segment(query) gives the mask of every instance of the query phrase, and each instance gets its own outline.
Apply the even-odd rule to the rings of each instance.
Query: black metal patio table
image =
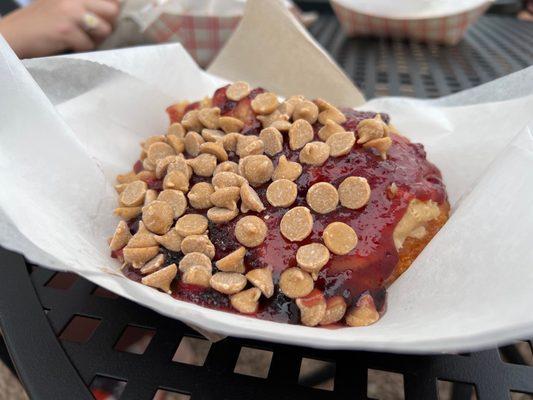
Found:
[[[367,391],[378,371],[396,376],[405,399],[444,399],[444,392],[456,399],[483,399],[533,398],[533,360],[531,339],[517,345],[468,354],[447,354],[432,356],[391,354],[359,351],[327,351],[232,338],[211,344],[185,325],[112,294],[81,278],[30,264],[20,255],[0,249],[2,276],[0,280],[0,324],[7,347],[21,381],[32,399],[101,399],[113,392],[113,398],[146,400],[156,398],[195,399],[372,399],[372,390]],[[347,39],[332,15],[321,15],[310,31],[363,90],[368,98],[384,95],[401,95],[425,98],[442,96],[475,86],[529,66],[533,64],[533,23],[521,22],[508,17],[484,16],[472,27],[463,42],[452,48],[386,39]],[[254,357],[264,363],[262,372],[242,367],[242,359]],[[192,360],[179,352],[186,342],[202,355]],[[313,363],[322,366],[310,374],[302,373]],[[522,396],[512,392],[529,393]],[[442,390],[451,385],[453,390]]]

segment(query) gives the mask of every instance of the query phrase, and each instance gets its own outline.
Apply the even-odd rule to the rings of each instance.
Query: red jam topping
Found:
[[[313,231],[304,241],[296,243],[287,241],[280,233],[279,225],[282,217],[289,209],[272,207],[266,199],[266,190],[268,183],[256,189],[267,210],[258,214],[268,225],[267,239],[259,246],[248,250],[245,260],[247,269],[271,266],[274,272],[274,282],[278,283],[279,275],[284,269],[296,266],[296,251],[302,245],[314,242],[322,243],[321,234],[329,223],[337,221],[344,222],[354,229],[360,239],[355,249],[345,256],[334,255],[321,271],[315,287],[323,291],[326,298],[338,295],[343,296],[348,304],[352,304],[363,291],[371,291],[379,310],[384,304],[384,283],[391,274],[398,261],[398,254],[393,241],[393,230],[404,214],[410,200],[416,198],[423,201],[432,200],[441,205],[447,198],[440,171],[427,160],[423,145],[411,143],[402,136],[391,134],[393,143],[387,154],[387,159],[383,160],[375,153],[358,145],[347,155],[335,158],[330,157],[323,166],[303,166],[303,173],[296,182],[298,187],[298,196],[293,206],[307,206],[305,199],[308,187],[318,182],[328,182],[337,187],[348,176],[366,177],[371,188],[371,196],[367,205],[356,211],[339,206],[328,214],[313,213],[314,221]],[[258,134],[262,127],[250,107],[250,102],[262,89],[253,90],[248,97],[237,102],[226,99],[224,87],[215,92],[212,103],[221,109],[223,115],[238,117],[245,122],[244,134]],[[176,298],[212,308],[232,311],[227,297],[213,290],[186,285],[175,279],[171,294]],[[297,323],[299,313],[294,301],[281,294],[276,284],[275,295],[268,300],[262,297],[257,317],[270,320]],[[241,246],[234,236],[235,223],[244,215],[240,215],[232,221],[223,225],[209,224],[209,237],[216,249],[215,261]],[[376,113],[342,109],[347,118],[344,128],[349,131],[357,132],[357,125],[361,120],[374,117]],[[274,157],[274,165],[283,153],[290,161],[298,161],[298,151],[291,151],[285,141],[283,152]],[[163,249],[168,264],[179,261],[183,255]],[[133,268],[125,268],[125,275],[135,280],[140,280],[140,275]],[[390,196],[389,186],[396,183],[398,190],[395,196]],[[136,231],[137,221],[130,221],[132,232]],[[315,127],[315,140],[319,140],[316,134],[321,125],[317,123]],[[383,121],[388,122],[388,116],[382,114]],[[195,177],[191,183],[204,179]],[[160,188],[153,182],[149,187]],[[238,161],[231,153],[229,158]]]

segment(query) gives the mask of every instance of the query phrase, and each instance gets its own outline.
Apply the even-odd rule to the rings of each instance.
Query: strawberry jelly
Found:
[[[348,254],[341,256],[332,254],[330,260],[319,274],[315,287],[323,291],[326,297],[342,295],[351,305],[362,292],[369,290],[373,294],[380,309],[384,304],[384,283],[391,274],[398,261],[398,253],[393,242],[393,230],[405,212],[410,200],[416,198],[423,201],[432,200],[441,205],[447,198],[440,171],[427,160],[423,145],[411,143],[402,136],[391,134],[393,143],[388,152],[387,160],[383,160],[372,150],[356,145],[350,153],[341,157],[330,157],[323,166],[303,166],[303,173],[296,182],[298,186],[298,196],[291,208],[299,205],[306,206],[305,196],[308,188],[318,182],[328,182],[337,187],[348,176],[361,176],[367,179],[372,190],[370,200],[366,206],[357,210],[350,210],[339,205],[333,212],[323,215],[312,212],[314,219],[313,231],[304,241],[296,243],[287,241],[281,234],[279,228],[280,220],[289,208],[271,207],[265,197],[267,184],[255,189],[266,207],[262,213],[256,214],[266,222],[269,231],[265,240],[260,246],[248,250],[245,260],[247,270],[269,266],[273,268],[275,284],[284,269],[296,266],[295,252],[301,245],[321,241],[322,232],[329,223],[339,221],[346,223],[354,229],[359,239],[356,248]],[[222,114],[241,118],[245,123],[245,134],[257,134],[261,128],[250,107],[251,99],[263,90],[257,88],[246,98],[238,102],[230,101],[225,97],[225,87],[214,92],[213,105],[222,109]],[[262,299],[256,317],[266,319],[298,324],[298,310],[293,301],[280,293],[276,284],[275,294],[271,299]],[[176,280],[173,286],[173,297],[217,309],[231,310],[227,297],[212,290],[185,285]],[[209,224],[209,236],[216,249],[215,261],[241,246],[234,236],[235,224],[242,215],[223,225]],[[374,117],[375,113],[342,109],[348,119],[343,125],[346,130],[357,132],[357,125],[361,120]],[[273,158],[274,165],[283,153],[290,161],[298,161],[299,151],[291,151],[285,142],[284,151]],[[135,280],[141,279],[135,270],[126,267],[125,274]],[[180,255],[165,250],[168,259],[179,262]],[[394,182],[398,188],[396,195],[392,197],[388,188]],[[314,127],[316,132],[321,126],[318,122]],[[230,159],[237,161],[235,155],[230,154]],[[382,115],[383,120],[388,122],[388,116]]]

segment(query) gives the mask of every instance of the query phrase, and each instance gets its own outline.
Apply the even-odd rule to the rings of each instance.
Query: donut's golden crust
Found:
[[[423,238],[419,239],[408,237],[403,244],[402,248],[398,251],[399,260],[393,272],[386,282],[386,286],[390,286],[396,279],[408,269],[413,262],[444,224],[445,224],[449,217],[450,208],[449,203],[446,201],[439,206],[440,214],[437,218],[427,222],[425,226],[427,233]]]

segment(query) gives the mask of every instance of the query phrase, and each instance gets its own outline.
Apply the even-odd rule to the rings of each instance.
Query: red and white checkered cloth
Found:
[[[215,16],[201,16],[163,14],[146,29],[145,34],[156,43],[180,42],[200,66],[206,66],[212,61],[226,42],[237,26],[242,16],[217,17]]]
[[[462,12],[454,15],[441,17],[422,19],[392,19],[367,15],[346,7],[332,0],[331,4],[343,28],[349,36],[374,36],[400,38],[410,38],[418,41],[425,42],[442,43],[450,45],[458,43],[461,39],[470,25],[481,15],[486,11],[490,4],[486,3],[474,9]]]

